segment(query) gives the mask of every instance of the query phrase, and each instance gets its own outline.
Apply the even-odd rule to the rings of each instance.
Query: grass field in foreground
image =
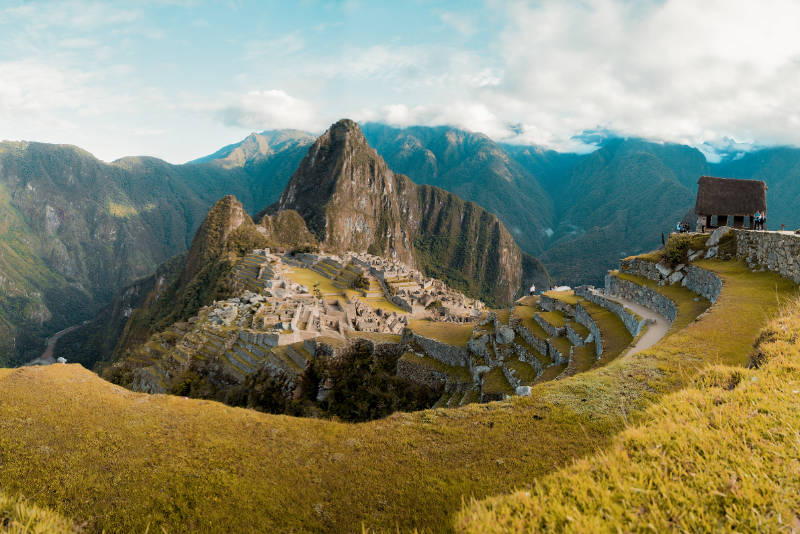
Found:
[[[56,513],[30,504],[23,499],[15,499],[0,493],[0,534],[58,534],[77,533],[78,529],[72,524]]]
[[[763,332],[757,350],[765,364],[758,370],[718,365],[707,369],[693,380],[691,386],[669,396],[648,410],[649,422],[625,431],[615,438],[609,450],[589,457],[537,481],[526,491],[475,503],[458,517],[458,530],[477,533],[542,532],[800,532],[800,413],[797,409],[800,379],[800,302],[796,302]]]
[[[486,497],[530,487],[536,479],[555,472],[572,461],[611,447],[620,432],[634,425],[654,424],[657,413],[648,409],[668,394],[691,385],[703,369],[716,364],[744,365],[762,326],[777,311],[780,300],[795,293],[795,285],[771,273],[751,273],[743,263],[703,262],[722,276],[725,284],[717,303],[703,315],[644,352],[616,359],[605,367],[533,387],[532,397],[488,404],[393,415],[381,420],[357,424],[269,415],[207,401],[135,393],[109,384],[76,364],[16,369],[0,373],[0,486],[8,493],[19,493],[80,523],[85,522],[89,531],[189,531],[218,532],[245,531],[346,532],[360,530],[362,525],[387,530],[418,528],[436,532],[455,528],[453,518],[465,499]]]

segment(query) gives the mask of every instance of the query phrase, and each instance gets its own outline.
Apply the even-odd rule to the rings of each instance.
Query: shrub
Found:
[[[669,263],[672,266],[688,262],[688,251],[690,247],[692,236],[683,234],[681,235],[672,235],[666,244],[665,251],[665,258]]]

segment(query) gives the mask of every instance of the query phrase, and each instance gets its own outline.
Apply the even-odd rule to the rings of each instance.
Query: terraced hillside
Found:
[[[784,360],[773,371],[746,371],[754,343],[770,320],[797,290],[793,283],[770,272],[755,272],[741,261],[698,260],[692,266],[713,274],[723,283],[710,308],[702,297],[680,286],[661,286],[648,278],[620,272],[641,294],[674,308],[672,326],[661,342],[634,355],[611,358],[606,365],[533,386],[529,396],[504,401],[396,414],[384,419],[353,425],[324,420],[273,416],[212,402],[131,392],[104,382],[77,365],[9,370],[0,375],[0,446],[7,460],[0,464],[0,487],[31,497],[75,520],[87,521],[87,529],[342,532],[367,528],[490,531],[496,518],[501,529],[552,527],[570,530],[568,515],[585,521],[576,523],[575,531],[592,523],[572,510],[594,510],[597,503],[623,503],[608,509],[607,517],[618,524],[646,526],[648,518],[659,526],[775,525],[788,520],[787,488],[797,493],[797,476],[791,456],[779,456],[789,462],[757,464],[770,453],[759,445],[792,437],[785,403],[792,402],[788,392],[800,381],[796,349],[797,321],[766,333],[759,351],[777,347],[794,360]],[[680,509],[676,498],[684,494],[665,474],[646,479],[642,488],[637,473],[661,465],[653,455],[662,456],[648,435],[661,437],[662,443],[692,444],[693,433],[675,432],[682,417],[703,423],[702,414],[723,416],[727,400],[748,404],[751,392],[758,403],[754,415],[765,422],[751,442],[749,463],[761,466],[784,485],[758,485],[759,513],[755,519],[743,505],[753,499],[752,478],[744,471],[719,483],[729,485],[690,504],[694,511],[713,496],[714,505],[704,509],[701,524],[691,514],[666,518],[657,511],[665,498],[665,509]],[[708,473],[714,481],[720,480],[698,448],[662,449],[671,459],[678,453],[693,464],[679,464],[685,471]],[[601,479],[602,498],[588,494],[589,481],[607,472],[607,467],[624,464],[623,478]],[[726,390],[734,376],[776,387],[777,397],[766,397],[769,389]],[[469,505],[457,518],[463,502],[528,488],[532,493]],[[730,419],[714,419],[711,433],[731,428]],[[556,313],[543,316],[547,325],[559,327]],[[664,481],[664,495],[646,480]],[[647,462],[628,461],[622,454],[633,455]],[[565,327],[574,321],[562,311]],[[572,468],[573,459],[590,458]]]

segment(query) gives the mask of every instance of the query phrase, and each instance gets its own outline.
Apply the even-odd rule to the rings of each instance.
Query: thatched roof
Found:
[[[758,180],[732,179],[702,176],[698,182],[698,190],[695,211],[697,215],[730,215],[751,216],[757,211],[766,212],[766,195],[767,187],[764,181]]]

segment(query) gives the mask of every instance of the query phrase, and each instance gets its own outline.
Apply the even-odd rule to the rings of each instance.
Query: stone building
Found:
[[[766,219],[766,195],[767,187],[764,181],[757,180],[733,179],[702,176],[698,181],[698,189],[695,210],[697,217],[697,231],[702,231],[724,226],[731,226],[735,228],[754,228],[753,215],[759,210]]]

